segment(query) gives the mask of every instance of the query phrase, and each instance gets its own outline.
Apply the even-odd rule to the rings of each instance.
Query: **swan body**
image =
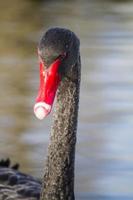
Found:
[[[51,111],[55,95],[57,96],[56,98],[55,109],[53,119],[53,124],[51,129],[50,140],[49,144],[44,177],[43,176],[42,182],[28,175],[23,174],[15,169],[4,167],[0,167],[0,200],[21,199],[39,199],[39,197],[43,200],[75,200],[74,189],[74,174],[75,152],[77,126],[78,112],[79,94],[80,82],[80,72],[81,66],[80,61],[79,40],[73,32],[67,29],[61,28],[50,28],[43,36],[40,41],[38,48],[38,53],[40,65],[40,85],[38,94],[34,108],[34,112],[37,118],[42,119],[48,115]]]
[[[0,162],[0,200],[12,200],[16,199],[17,200],[39,200],[40,196],[41,186],[41,181],[29,175],[19,172],[19,171],[16,166],[10,167],[10,162],[9,160],[5,160],[5,161]]]

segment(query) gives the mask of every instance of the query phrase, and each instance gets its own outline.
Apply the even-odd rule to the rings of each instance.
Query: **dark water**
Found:
[[[37,43],[42,34],[48,27],[55,26],[62,26],[73,30],[80,37],[81,43],[82,67],[82,78],[79,119],[77,148],[76,155],[76,174],[75,189],[77,200],[89,199],[93,200],[126,200],[133,199],[133,5],[132,1],[126,3],[122,2],[117,3],[108,1],[84,1],[45,1],[16,0],[12,1],[0,1],[0,24],[1,28],[0,35],[0,112],[0,157],[10,157],[15,162],[20,162],[22,171],[41,177],[46,156],[52,115],[43,121],[39,121],[34,117],[32,109],[36,95],[39,81],[38,72],[38,62],[36,54],[37,48]]]

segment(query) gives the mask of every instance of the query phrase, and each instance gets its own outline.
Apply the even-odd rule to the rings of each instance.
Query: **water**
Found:
[[[34,117],[32,109],[37,92],[39,82],[38,71],[38,62],[36,54],[37,48],[37,43],[42,34],[48,27],[55,26],[61,26],[69,28],[76,32],[81,41],[82,71],[82,76],[79,117],[78,136],[76,156],[76,172],[75,191],[77,200],[89,199],[93,200],[120,200],[127,200],[133,198],[133,136],[132,132],[133,128],[133,46],[133,3],[130,1],[126,3],[122,2],[117,3],[108,1],[89,1],[85,0],[66,1],[38,1],[14,0],[14,4],[8,1],[0,1],[1,10],[0,15],[1,32],[0,33],[0,89],[1,93],[0,114],[0,157],[5,158],[10,157],[13,162],[20,162],[21,170],[34,175],[38,177],[42,177],[47,150],[52,114],[44,121],[39,121]]]

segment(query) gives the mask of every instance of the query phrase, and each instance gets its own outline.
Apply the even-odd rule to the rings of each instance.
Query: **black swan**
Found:
[[[0,200],[35,200],[40,198],[42,200],[75,200],[74,191],[74,172],[75,150],[77,126],[79,96],[80,80],[80,70],[81,68],[79,46],[79,39],[73,32],[67,29],[57,27],[47,30],[40,41],[38,48],[38,52],[40,67],[40,85],[38,94],[34,108],[34,112],[37,118],[42,119],[50,113],[57,89],[57,98],[56,100],[53,124],[50,137],[50,143],[48,149],[48,153],[45,170],[45,174],[42,182],[31,176],[20,172],[17,165],[11,167],[9,160],[0,162]]]

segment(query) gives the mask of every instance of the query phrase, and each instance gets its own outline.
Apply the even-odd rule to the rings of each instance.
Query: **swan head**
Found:
[[[34,112],[36,116],[38,119],[42,119],[47,116],[50,112],[51,111],[55,96],[58,87],[63,78],[66,77],[73,81],[78,78],[76,75],[77,74],[76,65],[77,61],[79,57],[79,41],[76,35],[71,31],[67,29],[61,28],[52,28],[48,30],[47,30],[45,34],[42,37],[39,43],[38,48],[38,53],[40,68],[40,85],[34,108]]]

